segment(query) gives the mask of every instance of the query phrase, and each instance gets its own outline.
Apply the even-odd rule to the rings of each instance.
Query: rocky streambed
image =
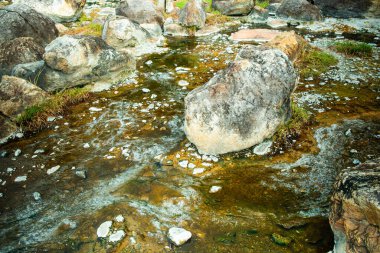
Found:
[[[253,252],[327,252],[333,249],[334,237],[327,218],[335,179],[340,172],[377,157],[380,152],[379,78],[380,62],[379,42],[376,33],[326,32],[327,22],[311,31],[301,28],[284,27],[279,30],[295,30],[309,40],[311,44],[335,55],[340,62],[317,78],[301,78],[292,98],[299,106],[308,110],[313,119],[298,136],[289,137],[287,147],[279,147],[274,143],[222,155],[203,155],[187,140],[183,130],[184,120],[184,98],[191,90],[204,84],[220,70],[225,69],[245,44],[254,42],[237,42],[229,39],[232,32],[246,28],[272,28],[266,25],[245,24],[219,34],[203,38],[169,38],[164,52],[141,57],[137,62],[137,70],[114,88],[94,94],[84,102],[69,108],[65,115],[50,118],[47,129],[4,145],[0,146],[0,252]],[[334,52],[330,47],[336,40],[352,39],[374,44],[371,57],[352,57]],[[168,230],[174,227],[181,227],[191,232],[191,239],[179,248],[168,240]]]

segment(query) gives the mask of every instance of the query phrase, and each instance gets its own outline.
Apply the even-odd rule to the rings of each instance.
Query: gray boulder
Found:
[[[58,32],[53,21],[49,18],[37,12],[31,8],[25,5],[18,4],[14,4],[1,9],[0,10],[0,22],[1,26],[0,33],[0,44],[11,41],[16,38],[23,37],[31,37],[33,38],[44,47],[58,36]]]
[[[46,71],[45,67],[45,63],[42,59],[41,61],[38,61],[21,64],[16,65],[12,70],[11,75],[14,76],[27,80],[33,83],[38,85],[42,83],[41,82]]]
[[[329,220],[335,237],[335,247],[334,252],[345,252],[349,253],[364,252],[380,252],[380,167],[380,157],[374,160],[366,162],[354,168],[343,170],[337,177],[332,198],[331,208]]]
[[[206,13],[204,7],[205,7],[202,0],[190,0],[180,12],[179,17],[179,24],[186,27],[195,27],[199,29],[203,27],[204,27],[206,20]]]
[[[14,122],[13,122],[7,117],[0,112],[0,144],[4,144],[5,143],[10,139],[14,138],[19,129],[18,128]]]
[[[37,104],[45,99],[50,96],[47,93],[37,86],[23,79],[17,77],[9,76],[3,76],[0,85],[0,109],[1,113],[10,118],[14,118],[28,107]]]
[[[220,12],[225,15],[237,16],[240,15],[246,15],[250,13],[254,7],[254,0],[213,0],[212,3],[212,7]]]
[[[103,33],[105,41],[111,46],[117,48],[134,47],[141,44],[146,43],[149,38],[151,37],[149,33],[138,24],[132,21],[125,17],[120,16],[116,16],[109,19],[108,24],[104,29],[108,29]]]
[[[314,0],[315,5],[321,8],[322,11],[325,16],[330,16],[338,18],[358,18],[369,17],[380,18],[380,0]]]
[[[322,20],[323,18],[322,14],[319,8],[306,0],[284,0],[281,4],[277,10],[276,14],[281,17],[290,18],[307,21],[315,21]]]
[[[16,38],[12,40],[2,43],[0,49],[0,79],[2,75],[9,75],[15,65],[20,64],[41,60],[44,52],[44,47],[33,38],[31,37],[19,37],[21,38]]]
[[[58,90],[99,81],[107,79],[109,83],[111,77],[115,77],[121,72],[128,72],[135,69],[135,60],[130,54],[119,52],[109,46],[100,38],[92,36],[64,36],[58,38],[48,45],[45,49],[44,59],[47,66],[42,88],[49,91]]]
[[[199,152],[209,154],[220,154],[242,150],[253,146],[272,136],[280,125],[284,123],[291,116],[290,97],[296,85],[297,76],[292,64],[284,53],[276,49],[270,49],[259,47],[250,46],[241,50],[235,60],[226,69],[219,72],[205,85],[190,92],[185,99],[185,122],[184,129],[188,139],[197,146]]]
[[[116,15],[124,16],[140,24],[149,23],[158,23],[161,27],[164,22],[164,18],[161,12],[157,10],[155,6],[152,1],[146,0],[123,0],[116,9]]]
[[[81,15],[86,2],[86,0],[13,0],[14,3],[19,4],[23,4],[27,5],[32,8],[38,12],[43,14],[49,17],[56,22],[60,23],[63,22],[72,22],[77,20]]]

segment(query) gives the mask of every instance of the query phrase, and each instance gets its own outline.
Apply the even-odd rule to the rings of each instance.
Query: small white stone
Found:
[[[206,170],[203,168],[195,168],[193,171],[193,175],[200,174],[204,172]]]
[[[132,245],[136,244],[137,242],[135,238],[134,237],[130,237],[130,241]]]
[[[98,227],[97,232],[97,236],[101,238],[107,237],[108,233],[109,234],[111,226],[112,226],[112,221],[108,221],[104,222]]]
[[[179,164],[182,168],[187,168],[188,164],[188,161],[186,160],[182,160],[184,161],[180,161]]]
[[[19,149],[17,149],[14,154],[15,157],[17,157],[21,154],[21,150]]]
[[[56,165],[58,166],[55,166],[47,170],[47,174],[49,175],[55,173],[58,169],[59,171],[60,165]]]
[[[144,88],[141,90],[145,93],[149,93],[150,91],[151,90],[147,88]]]
[[[144,63],[147,65],[148,65],[148,66],[153,64],[153,62],[154,61],[150,60]]]
[[[14,182],[23,182],[27,180],[27,176],[25,174],[24,176],[20,176],[16,177]]]
[[[90,145],[87,143],[86,142],[83,146],[83,148],[88,149],[86,148],[90,148]]]
[[[124,221],[124,217],[121,215],[119,215],[115,217],[115,221],[118,222],[123,222]]]
[[[253,151],[255,153],[253,154],[260,155],[265,155],[269,153],[271,151],[272,141],[265,141],[255,147]]]
[[[33,198],[37,201],[41,200],[41,194],[38,192],[34,192],[33,194]]]
[[[93,112],[99,112],[103,110],[100,108],[94,107],[90,107],[89,110]]]
[[[40,154],[46,152],[42,149],[38,149],[34,151],[34,154]]]
[[[49,116],[47,119],[48,122],[51,122],[55,121],[56,117]]]
[[[220,186],[212,186],[209,191],[209,193],[215,193],[221,190],[223,188]]]
[[[178,83],[179,86],[184,87],[189,85],[189,82],[188,82],[184,80],[180,80]]]
[[[111,234],[109,238],[109,242],[117,242],[121,240],[123,237],[124,239],[125,233],[123,230],[119,230],[115,232],[116,233]]]
[[[176,246],[180,246],[186,243],[192,236],[191,232],[186,230],[182,228],[172,227],[174,228],[170,228],[168,233],[168,237]]]
[[[188,166],[188,168],[193,169],[197,166],[196,165],[192,163],[189,163]]]

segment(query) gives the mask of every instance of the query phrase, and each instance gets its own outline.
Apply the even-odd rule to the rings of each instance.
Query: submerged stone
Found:
[[[175,244],[176,246],[180,246],[186,243],[192,237],[192,233],[182,228],[181,228],[174,227],[169,229],[168,236],[169,240]]]
[[[107,222],[103,222],[98,228],[97,231],[97,235],[99,238],[103,238],[107,237],[110,231],[110,229],[112,225],[112,221],[105,221]]]
[[[282,236],[276,233],[273,233],[271,237],[273,241],[277,244],[281,246],[288,246],[292,241],[292,239]]]

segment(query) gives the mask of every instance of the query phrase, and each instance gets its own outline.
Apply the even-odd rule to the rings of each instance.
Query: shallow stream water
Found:
[[[93,95],[88,101],[72,107],[66,115],[56,118],[46,130],[0,147],[1,154],[0,163],[0,252],[167,252],[171,251],[180,252],[328,252],[333,247],[333,237],[327,219],[329,199],[335,176],[342,169],[376,157],[380,152],[379,76],[380,71],[379,48],[375,47],[371,58],[349,58],[338,55],[340,64],[317,80],[301,80],[293,98],[314,115],[314,121],[293,143],[292,147],[264,156],[254,155],[251,149],[218,157],[200,155],[187,140],[182,130],[183,118],[183,99],[190,90],[203,84],[232,60],[242,45],[229,41],[226,35],[203,39],[169,39],[167,53],[141,59],[135,76],[126,80],[117,88]],[[192,241],[177,249],[168,242],[166,235],[169,227],[182,226],[193,233]],[[113,221],[112,231],[123,230],[127,235],[116,244],[97,237],[97,227],[107,220]],[[312,36],[312,44],[328,50],[328,44],[336,39],[329,34]],[[274,233],[287,237],[292,241],[287,247],[275,243],[272,237]],[[184,160],[199,168],[204,168],[205,172],[194,175],[192,169],[179,166]],[[177,84],[182,79],[191,84],[186,89]],[[209,193],[211,186],[222,186],[221,191]],[[114,220],[119,214],[125,218],[121,223]],[[233,54],[225,52],[227,47],[232,48]],[[18,148],[22,153],[16,156]]]

